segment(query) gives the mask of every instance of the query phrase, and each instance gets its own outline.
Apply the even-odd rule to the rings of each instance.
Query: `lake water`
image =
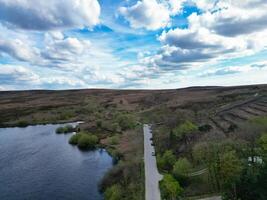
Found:
[[[104,175],[112,166],[112,159],[105,150],[99,150],[88,152],[80,151],[77,147],[67,144],[71,134],[55,134],[55,129],[61,125],[39,125],[37,126],[30,126],[26,128],[4,128],[0,129],[0,200],[74,200],[98,200],[103,199],[102,195],[98,192],[98,183]]]

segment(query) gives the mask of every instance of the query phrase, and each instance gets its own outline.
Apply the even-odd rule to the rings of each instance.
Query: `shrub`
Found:
[[[233,132],[239,127],[237,125],[233,124],[231,124],[228,128],[228,132]]]
[[[63,133],[64,131],[64,127],[59,127],[56,129],[56,133],[59,134]]]
[[[117,145],[119,142],[119,136],[117,135],[115,135],[108,138],[108,143],[111,145]]]
[[[255,123],[260,125],[264,125],[267,126],[267,116],[263,117],[258,117],[254,118],[251,120],[250,121],[251,123]]]
[[[112,123],[111,128],[112,131],[115,132],[120,131],[120,127],[118,123]]]
[[[19,127],[23,127],[23,128],[28,126],[29,125],[27,121],[22,120],[18,122],[17,125]]]
[[[207,124],[203,125],[198,128],[199,131],[204,132],[208,132],[212,129],[211,125]]]
[[[96,122],[96,126],[99,128],[103,127],[102,126],[102,121],[101,120],[97,120]]]
[[[121,186],[117,185],[114,185],[106,189],[105,193],[104,194],[105,199],[108,200],[117,200],[122,199],[122,190]]]
[[[67,126],[59,127],[56,129],[56,133],[59,134],[66,133],[64,134],[68,133],[76,131],[75,130],[75,128],[71,125],[65,125]]]
[[[266,133],[262,135],[259,140],[260,146],[264,153],[267,153],[267,133]]]
[[[176,181],[174,177],[172,175],[168,174],[166,174],[163,179],[160,183],[160,186],[162,199],[170,200],[175,199],[180,199],[182,194],[183,190],[178,181]]]
[[[61,120],[65,120],[75,117],[75,112],[72,110],[68,110],[66,111],[62,111],[64,112],[60,113],[59,117]]]
[[[97,144],[98,140],[97,136],[93,135],[89,135],[89,134],[82,133],[80,137],[78,139],[78,144],[77,144],[80,149],[91,149],[95,148],[96,144]]]
[[[248,122],[251,123],[248,125],[252,126],[256,126],[259,131],[263,133],[263,132],[267,132],[267,116],[263,117],[258,117],[254,118]]]
[[[69,139],[69,144],[76,145],[78,144],[78,141],[82,134],[78,133],[78,134],[71,135],[73,136]]]

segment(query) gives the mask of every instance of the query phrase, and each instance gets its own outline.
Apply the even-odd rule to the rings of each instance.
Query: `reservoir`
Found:
[[[76,147],[67,143],[72,134],[56,134],[54,130],[61,125],[39,125],[23,128],[0,128],[0,200],[46,200],[50,199],[59,200],[99,200],[104,199],[98,190],[98,185],[104,175],[112,166],[112,159],[108,153],[104,150],[86,151],[81,151]]]

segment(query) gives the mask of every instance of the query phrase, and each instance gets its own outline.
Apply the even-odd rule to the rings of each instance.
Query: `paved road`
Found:
[[[156,161],[156,157],[152,156],[152,152],[155,152],[154,148],[151,144],[152,133],[150,129],[150,126],[145,124],[143,127],[144,135],[144,152],[145,172],[145,199],[148,200],[161,200],[159,186],[159,182],[162,178],[162,175],[159,174],[157,167]]]

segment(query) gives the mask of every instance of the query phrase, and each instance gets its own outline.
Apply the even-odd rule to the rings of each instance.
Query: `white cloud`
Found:
[[[35,48],[31,47],[29,43],[26,42],[28,41],[23,41],[20,39],[5,39],[0,37],[0,54],[6,54],[17,59],[17,60],[24,61],[31,61],[36,56],[37,52]]]
[[[9,26],[13,26],[17,28],[27,29],[34,30],[46,30],[66,28],[76,28],[91,27],[99,23],[100,10],[100,6],[97,0],[44,0],[46,1],[38,0],[40,1],[32,0],[0,0],[0,22]]]
[[[203,1],[204,2],[209,2],[202,6],[210,8],[213,4],[213,10],[204,12],[204,14],[196,16],[194,20],[194,25],[196,25],[208,28],[209,30],[217,33],[217,34],[229,37],[233,37],[241,35],[248,34],[256,32],[261,31],[267,28],[267,20],[266,22],[267,14],[266,12],[267,8],[267,1],[259,0],[254,0],[236,1],[227,0],[223,1],[219,1],[215,4],[210,3],[210,1]],[[202,1],[196,1],[196,5],[202,7],[200,2]],[[209,4],[210,6],[205,5]]]
[[[77,62],[78,63],[80,59],[85,56],[87,52],[90,51],[91,47],[91,42],[88,40],[80,40],[74,37],[64,37],[62,33],[57,32],[56,35],[53,33],[46,34],[45,45],[45,49],[41,51],[42,58],[44,63],[46,63],[52,67],[54,62],[55,66],[61,67],[62,64],[69,64]]]
[[[165,70],[179,70],[202,65],[209,62],[215,62],[220,60],[251,55],[264,49],[267,45],[267,16],[266,12],[267,8],[267,2],[265,1],[259,0],[253,4],[251,0],[249,0],[239,3],[235,1],[219,1],[215,4],[214,1],[196,1],[196,4],[201,8],[206,7],[205,12],[201,14],[192,13],[188,18],[188,29],[182,29],[178,28],[163,32],[158,38],[162,45],[161,49],[156,54],[145,57],[141,59],[141,63],[154,66],[158,66]]]
[[[90,71],[85,69],[84,74],[82,77],[85,81],[94,84],[101,84],[99,85],[108,84],[119,84],[124,82],[125,80],[124,78],[116,74],[110,73],[108,74],[104,73],[97,69],[95,69]]]
[[[1,85],[9,85],[32,84],[38,84],[40,83],[40,79],[39,75],[38,75],[29,69],[25,67],[16,65],[0,65],[0,75]]]
[[[169,26],[171,23],[171,18],[176,15],[182,12],[183,6],[187,1],[188,0],[139,0],[133,5],[129,7],[120,7],[119,10],[120,14],[125,17],[125,19],[129,22],[131,27],[135,29],[143,28],[149,30],[155,30]]]
[[[229,66],[218,69],[208,70],[197,75],[200,77],[205,77],[218,76],[222,76],[235,74],[242,73],[246,73],[254,71],[260,71],[264,69],[265,71],[267,68],[267,62],[258,62],[247,65],[237,66]]]
[[[136,4],[131,7],[121,7],[119,8],[119,12],[128,20],[131,26],[132,27],[137,29],[138,28],[144,28],[148,30],[154,30],[165,27],[169,24],[170,20],[170,11],[167,6],[163,3],[160,3],[156,0],[141,0],[143,1],[138,1]]]
[[[54,75],[56,76],[44,77],[41,80],[43,84],[49,84],[55,86],[55,85],[57,86],[62,85],[60,86],[65,86],[66,88],[71,87],[85,87],[87,86],[85,82],[84,81],[79,79],[75,77],[73,77]]]
[[[210,10],[214,9],[215,6],[217,1],[211,0],[192,0],[199,9],[204,10]]]
[[[166,70],[174,69],[173,70],[185,69],[188,67],[197,66],[201,63],[205,62],[209,62],[214,59],[220,59],[227,58],[249,54],[250,53],[249,44],[248,42],[242,39],[225,37],[215,34],[211,32],[207,29],[202,27],[191,27],[188,29],[174,29],[167,32],[164,31],[159,38],[159,40],[163,45],[156,55],[149,56],[142,59],[141,58],[141,62],[146,62],[147,64],[159,66]]]
[[[183,4],[187,1],[185,0],[167,0],[167,3],[169,3],[170,11],[171,11],[171,15],[175,15],[179,13],[180,13],[183,7]]]
[[[144,65],[132,65],[134,66],[130,66],[126,67],[119,72],[118,74],[125,79],[129,81],[134,81],[142,79],[150,79],[157,78],[159,74],[158,73],[158,68],[152,67],[148,67]]]

